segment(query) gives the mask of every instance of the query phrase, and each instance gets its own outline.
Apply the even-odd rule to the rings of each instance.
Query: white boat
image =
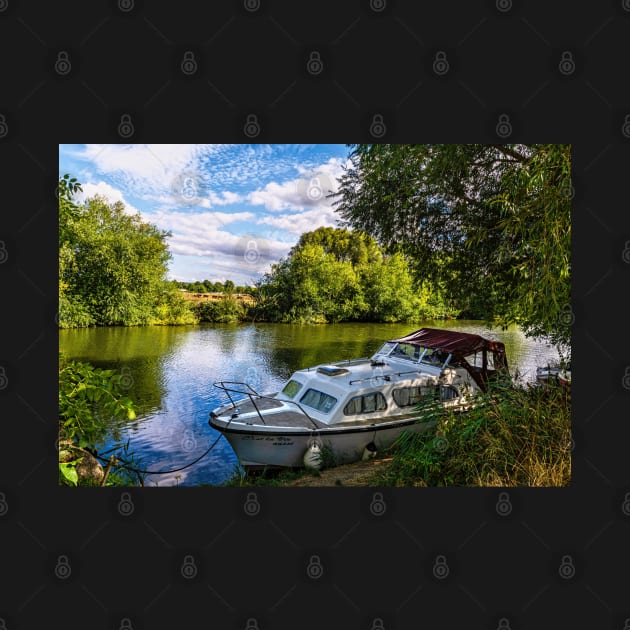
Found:
[[[436,424],[435,413],[418,408],[423,401],[433,401],[440,406],[463,410],[471,405],[476,394],[487,389],[488,381],[508,372],[504,343],[473,334],[430,328],[422,328],[404,337],[387,341],[372,357],[315,366],[295,371],[279,392],[261,395],[244,382],[218,382],[213,384],[227,394],[228,403],[210,412],[209,424],[226,437],[244,467],[302,467],[314,451],[327,452],[335,465],[354,462],[389,447],[405,430],[423,432]]]

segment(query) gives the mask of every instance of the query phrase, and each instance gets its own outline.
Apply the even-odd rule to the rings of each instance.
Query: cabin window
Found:
[[[412,406],[418,404],[425,395],[435,393],[435,386],[412,386],[414,387],[397,388],[392,391],[392,393],[395,403],[400,407]]]
[[[282,391],[282,393],[291,398],[294,398],[299,391],[302,387],[302,384],[294,380],[290,380],[285,386]]]
[[[424,363],[436,366],[441,366],[446,360],[448,356],[447,352],[436,349],[429,348],[422,359],[422,363]]]
[[[328,413],[336,403],[337,399],[323,392],[313,389],[308,389],[305,394],[301,397],[300,402],[305,405],[324,413]]]
[[[381,411],[387,409],[387,404],[383,395],[379,392],[375,392],[354,397],[346,404],[343,411],[345,415],[355,415],[365,413],[371,413],[377,411]]]

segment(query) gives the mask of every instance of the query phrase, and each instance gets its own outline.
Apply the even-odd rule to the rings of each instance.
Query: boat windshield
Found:
[[[392,350],[397,345],[396,342],[385,342],[381,347],[375,354],[376,355],[388,355]]]
[[[302,384],[297,381],[293,380],[289,380],[289,382],[285,386],[281,392],[290,398],[294,398],[299,391],[302,387]]]
[[[405,359],[416,362],[418,361],[421,355],[421,348],[415,345],[404,343],[398,343],[391,353],[392,357]]]

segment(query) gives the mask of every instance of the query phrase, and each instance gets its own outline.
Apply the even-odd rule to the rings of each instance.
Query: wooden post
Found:
[[[104,487],[111,469],[114,464],[115,460],[115,456],[111,455],[105,471],[104,476],[101,482],[101,487]]]

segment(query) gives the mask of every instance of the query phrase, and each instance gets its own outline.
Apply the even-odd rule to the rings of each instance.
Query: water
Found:
[[[195,326],[126,328],[120,327],[67,330],[60,331],[60,350],[71,359],[88,361],[97,367],[121,370],[129,387],[126,393],[135,403],[138,411],[136,420],[109,430],[107,446],[129,439],[129,448],[145,468],[152,470],[170,470],[187,464],[205,451],[218,435],[208,424],[209,411],[226,402],[225,395],[211,385],[216,381],[247,381],[258,393],[276,392],[295,369],[338,360],[370,356],[385,340],[405,335],[422,326],[446,328],[481,334],[504,342],[510,371],[520,373],[522,380],[534,380],[536,367],[558,360],[556,349],[545,343],[528,339],[515,326],[507,330],[489,329],[477,321],[424,322],[418,325],[354,323],[327,325],[298,325],[266,324],[246,325],[212,324]],[[148,475],[144,485],[185,486],[222,483],[232,476],[238,465],[237,458],[223,436],[210,453],[194,466],[170,475]]]

